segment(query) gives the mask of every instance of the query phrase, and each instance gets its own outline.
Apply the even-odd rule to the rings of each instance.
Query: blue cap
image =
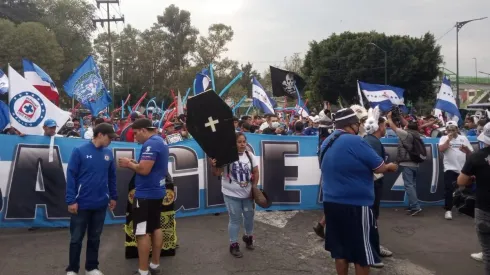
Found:
[[[57,127],[57,124],[55,120],[51,119],[48,119],[44,121],[44,126],[47,127],[51,128],[52,127]]]

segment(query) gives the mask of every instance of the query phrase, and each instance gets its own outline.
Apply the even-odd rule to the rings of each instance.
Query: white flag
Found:
[[[56,121],[58,132],[70,117],[71,113],[64,111],[58,107],[49,100],[40,92],[35,88],[15,70],[10,65],[8,71],[10,80],[9,101],[10,118],[11,126],[15,128],[22,133],[30,135],[44,135],[43,125],[45,120],[50,119]]]
[[[180,92],[181,91],[178,91],[177,106],[177,114],[179,115],[184,114],[184,108],[181,95]]]

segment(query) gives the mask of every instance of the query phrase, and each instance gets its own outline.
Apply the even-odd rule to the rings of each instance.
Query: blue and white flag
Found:
[[[266,114],[274,114],[274,105],[272,100],[267,94],[262,86],[257,80],[254,76],[252,82],[253,107],[254,106],[260,109]]]
[[[6,74],[0,69],[0,94],[4,94],[8,93],[9,85],[9,80]]]
[[[10,114],[8,105],[5,102],[1,101],[0,102],[0,131],[3,131],[10,122]]]
[[[209,70],[206,68],[200,72],[196,74],[196,77],[194,81],[195,84],[194,89],[196,95],[206,91],[209,89],[212,89],[212,79],[211,81]]]
[[[380,110],[384,112],[390,111],[394,105],[400,106],[402,110],[406,110],[404,102],[404,89],[388,85],[371,84],[358,81],[359,87],[368,100],[372,108],[379,106]]]
[[[92,56],[90,54],[86,59],[76,70],[64,84],[64,88],[66,92],[70,97],[74,97],[80,103],[91,111],[92,115],[96,115],[105,108],[113,101],[109,94],[100,75],[99,70]]]
[[[70,117],[72,114],[61,109],[52,102],[16,71],[9,66],[10,87],[9,94],[9,103],[10,125],[22,133],[29,135],[44,135],[43,125],[45,120],[50,119],[55,120],[58,132]]]
[[[455,99],[454,94],[451,87],[450,80],[445,77],[444,77],[441,85],[439,93],[438,93],[436,102],[435,109],[439,109],[450,114],[450,115],[455,116],[461,121],[461,115],[457,106],[456,103]]]

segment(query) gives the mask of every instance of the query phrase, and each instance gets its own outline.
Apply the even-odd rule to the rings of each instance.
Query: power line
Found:
[[[454,26],[450,29],[444,34],[435,41],[438,41],[444,37],[456,27]]]

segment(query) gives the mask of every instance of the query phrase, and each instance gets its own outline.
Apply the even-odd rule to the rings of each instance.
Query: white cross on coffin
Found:
[[[210,116],[207,123],[205,123],[205,127],[211,127],[212,132],[216,132],[216,126],[214,126],[220,122],[217,120],[213,120],[212,116],[211,118]]]

